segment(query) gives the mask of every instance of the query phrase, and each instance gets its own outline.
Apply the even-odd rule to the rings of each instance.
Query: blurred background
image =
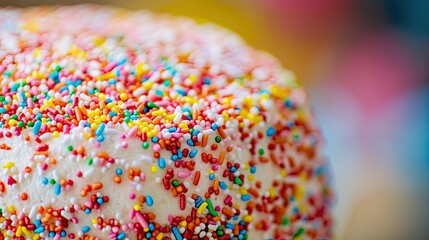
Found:
[[[109,0],[98,0],[89,2],[114,5],[132,9],[146,9],[191,17],[200,22],[210,21],[231,29],[239,34],[251,45],[258,49],[264,50],[279,58],[284,66],[294,71],[310,94],[316,117],[323,130],[326,141],[326,154],[330,162],[336,194],[335,214],[336,218],[335,234],[337,239],[426,239],[429,234],[429,142],[429,1],[425,0],[269,0],[158,0],[154,1],[134,0],[125,1]],[[75,4],[89,1],[0,0],[0,6],[28,6],[44,4]]]

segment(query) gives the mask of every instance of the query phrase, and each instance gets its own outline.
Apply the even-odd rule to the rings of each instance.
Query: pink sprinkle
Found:
[[[215,166],[212,166],[212,170],[217,171],[218,170],[218,166],[217,165],[213,165]]]
[[[136,133],[138,129],[138,126],[137,125],[135,126],[129,131],[127,136],[130,137],[134,136]]]
[[[143,228],[148,228],[148,225],[146,221],[143,217],[141,213],[140,212],[136,212],[136,216],[139,223],[140,223]]]
[[[98,142],[98,141],[94,143],[96,148],[100,148],[101,145],[100,142]]]
[[[79,178],[83,176],[83,173],[80,171],[77,172],[77,177]]]
[[[128,147],[128,143],[126,142],[122,142],[121,144],[122,148],[127,148]]]
[[[157,152],[161,150],[161,146],[157,143],[153,145],[153,149],[156,153]]]
[[[130,193],[129,197],[131,198],[129,199],[135,199],[136,195],[134,193]]]
[[[105,66],[105,67],[101,70],[105,73],[109,72],[115,68],[118,64],[117,62],[111,62]]]
[[[190,176],[190,172],[187,172],[179,171],[177,175],[179,178],[185,178],[189,176]]]
[[[115,239],[117,235],[118,234],[113,233],[109,233],[108,237],[111,239]]]
[[[172,222],[173,220],[173,216],[171,215],[168,216],[168,221]]]
[[[134,218],[136,214],[136,210],[135,212],[134,208],[132,208],[129,215],[130,219],[134,219]]]
[[[46,163],[43,163],[41,167],[43,171],[47,170],[48,166]]]

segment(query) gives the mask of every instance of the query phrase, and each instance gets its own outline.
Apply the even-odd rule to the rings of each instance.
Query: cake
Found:
[[[61,7],[36,7],[24,9],[4,8],[0,12],[0,239],[300,239],[329,239],[332,234],[332,220],[330,208],[332,196],[325,160],[321,151],[321,134],[310,109],[307,94],[290,71],[284,69],[274,57],[251,48],[232,32],[212,24],[198,24],[189,19],[144,11],[134,11],[90,5]]]

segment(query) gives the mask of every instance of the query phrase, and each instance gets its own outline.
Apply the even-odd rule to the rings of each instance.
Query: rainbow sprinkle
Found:
[[[332,196],[324,160],[320,153],[320,133],[309,110],[306,94],[290,74],[273,59],[249,48],[235,35],[218,27],[200,26],[189,20],[145,13],[132,13],[121,10],[89,6],[0,10],[0,130],[0,239],[287,239],[327,239],[331,237],[332,216],[329,209]]]

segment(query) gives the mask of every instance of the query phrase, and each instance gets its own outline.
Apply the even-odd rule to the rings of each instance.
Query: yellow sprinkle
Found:
[[[243,219],[245,222],[249,222],[253,221],[253,217],[251,215],[247,215],[243,217]]]
[[[40,236],[39,234],[35,234],[32,238],[32,240],[37,240],[41,237]]]
[[[141,207],[139,204],[135,204],[133,207],[135,211],[140,211]]]
[[[120,98],[122,101],[126,101],[128,99],[128,95],[126,93],[122,93],[120,94]]]
[[[270,197],[275,197],[276,196],[276,192],[275,188],[271,187],[270,189],[269,187],[269,191]]]
[[[247,194],[247,191],[244,187],[240,187],[238,190],[241,195]]]
[[[152,166],[151,168],[151,172],[156,173],[157,171],[157,167],[156,166]]]
[[[22,226],[22,228],[21,228],[23,233],[24,233],[25,236],[31,236],[31,233],[30,232],[26,227]]]
[[[153,84],[153,82],[147,81],[143,83],[142,84],[142,88],[143,86],[146,90],[150,90],[152,88]]]
[[[61,134],[57,131],[54,131],[53,133],[53,137],[57,137]]]
[[[152,112],[152,116],[156,116],[154,117],[162,115],[165,113],[165,110],[160,109],[162,110],[157,110]]]
[[[8,169],[12,168],[15,164],[12,162],[8,162],[2,166],[4,167],[2,168]]]
[[[283,178],[287,177],[287,173],[285,169],[282,169],[280,173]]]
[[[16,126],[18,123],[18,121],[14,119],[10,119],[8,123],[10,127],[11,126]]]
[[[161,232],[157,235],[156,239],[159,240],[163,239],[163,233]]]
[[[9,213],[11,213],[15,212],[15,206],[14,205],[10,205],[7,209]]]
[[[250,181],[254,181],[254,175],[248,175],[248,180]]]
[[[178,224],[182,227],[186,227],[187,226],[187,222],[186,221],[182,221]]]
[[[198,215],[199,214],[202,214],[203,212],[206,208],[208,204],[205,202],[203,202],[197,210]]]
[[[22,227],[20,226],[18,226],[16,233],[15,232],[16,237],[21,237],[22,235]]]
[[[185,129],[189,127],[188,126],[186,123],[182,122],[180,124],[179,122],[179,126],[178,124],[179,128]]]

